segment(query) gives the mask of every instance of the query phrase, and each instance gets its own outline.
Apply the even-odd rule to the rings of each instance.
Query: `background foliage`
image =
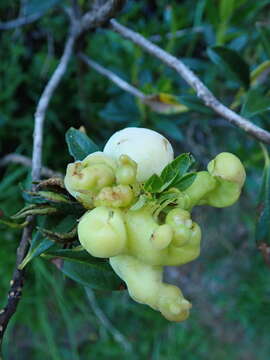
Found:
[[[202,207],[193,215],[203,228],[203,245],[201,257],[193,263],[167,271],[169,281],[179,284],[193,304],[190,320],[180,324],[171,324],[146,306],[136,304],[123,292],[86,292],[76,283],[64,277],[53,265],[38,257],[29,266],[24,294],[18,310],[9,328],[3,348],[7,359],[93,359],[97,358],[164,359],[268,359],[270,351],[269,336],[270,295],[268,270],[255,244],[256,207],[264,162],[263,154],[258,142],[232,126],[201,104],[192,91],[175,73],[120,36],[104,28],[89,33],[81,39],[78,47],[97,62],[113,71],[147,94],[167,93],[176,96],[178,101],[188,107],[188,111],[172,114],[158,114],[73,57],[68,70],[51,103],[46,118],[43,163],[54,170],[64,172],[66,164],[71,161],[65,142],[65,132],[70,127],[84,126],[89,136],[101,147],[113,132],[126,126],[144,126],[160,131],[172,141],[176,155],[191,151],[202,168],[220,151],[230,151],[239,156],[247,169],[247,180],[243,195],[239,203],[230,208],[221,210]],[[135,29],[184,61],[223,102],[265,129],[270,130],[269,114],[270,24],[270,1],[256,1],[251,0],[147,1],[129,1],[119,17],[119,21]],[[28,0],[22,8],[18,2],[2,0],[0,4],[1,22],[16,18],[21,11],[28,14],[44,11],[44,16],[35,23],[16,29],[0,32],[0,155],[15,152],[31,156],[32,144],[33,116],[37,101],[61,54],[69,23],[61,7],[69,1],[48,0],[44,1]],[[0,169],[0,208],[10,216],[24,205],[19,189],[29,181],[28,168],[13,164]],[[3,306],[14,264],[16,248],[19,240],[19,231],[8,231],[1,227],[0,268],[0,301]],[[82,8],[88,9],[88,1],[80,0]],[[101,321],[103,315],[111,322]]]

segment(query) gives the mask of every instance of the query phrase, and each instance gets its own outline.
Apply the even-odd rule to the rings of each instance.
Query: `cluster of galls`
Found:
[[[179,198],[162,212],[162,216],[156,217],[153,213],[153,204],[147,202],[137,210],[134,205],[143,191],[143,181],[139,181],[137,176],[138,168],[142,169],[143,162],[133,160],[137,150],[132,150],[119,156],[112,153],[97,152],[89,155],[83,160],[68,165],[65,180],[66,189],[88,210],[79,221],[78,230],[79,239],[83,247],[93,256],[103,258],[108,258],[113,269],[126,284],[130,295],[135,301],[148,305],[154,309],[160,311],[165,318],[171,321],[183,321],[188,317],[191,304],[183,296],[181,290],[177,287],[163,282],[163,267],[179,265],[189,262],[196,258],[200,252],[201,231],[199,225],[192,221],[190,212],[195,205],[206,204],[217,207],[223,207],[231,205],[238,199],[245,179],[245,170],[239,159],[231,153],[222,153],[209,163],[206,171],[197,172],[197,176],[191,186],[184,191],[169,189],[179,194]],[[135,151],[133,159],[127,155],[131,155]],[[168,158],[168,163],[172,160]]]

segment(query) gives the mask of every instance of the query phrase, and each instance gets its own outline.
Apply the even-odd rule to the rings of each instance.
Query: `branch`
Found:
[[[44,121],[47,109],[54,92],[66,71],[67,66],[73,51],[75,41],[84,30],[98,26],[106,21],[115,14],[121,3],[123,6],[124,0],[109,0],[102,6],[84,15],[82,19],[82,24],[75,14],[74,15],[69,12],[71,21],[71,29],[65,44],[63,54],[53,74],[47,84],[38,102],[34,118],[34,135],[32,161],[32,181],[36,181],[40,179],[41,172],[42,168],[41,163],[42,157],[43,129]],[[6,328],[11,318],[15,312],[20,299],[24,280],[24,270],[19,270],[18,267],[25,257],[29,248],[29,244],[34,226],[34,217],[27,217],[28,225],[24,230],[22,236],[17,252],[16,265],[10,285],[10,289],[6,306],[0,312],[0,350],[2,344],[3,336]]]
[[[124,37],[130,40],[142,48],[147,52],[159,59],[167,65],[172,68],[195,90],[198,97],[203,100],[206,106],[211,108],[220,115],[234,125],[240,128],[258,140],[265,143],[270,144],[270,133],[267,131],[255,125],[248,120],[233,111],[222,104],[190,69],[181,61],[172,55],[168,53],[139,34],[128,28],[120,24],[114,19],[110,20],[111,28],[116,32],[120,34]]]
[[[128,83],[117,75],[111,71],[105,68],[88,57],[82,53],[77,54],[81,60],[82,59],[87,65],[106,77],[122,89],[127,92],[143,100],[144,100],[145,96],[142,92],[133,86]]]
[[[15,19],[7,22],[0,22],[0,30],[8,30],[20,27],[34,22],[44,15],[44,12],[39,12],[37,13]]]
[[[75,40],[77,36],[77,33],[74,28],[73,28],[66,42],[63,54],[52,76],[46,86],[39,100],[36,111],[35,115],[34,138],[32,160],[33,164],[32,171],[32,181],[36,181],[39,180],[41,171],[42,149],[43,139],[43,125],[47,108],[54,92],[65,72],[70,58],[73,50]]]
[[[106,77],[122,89],[127,92],[134,96],[139,98],[141,102],[149,107],[153,111],[159,113],[166,114],[170,114],[174,113],[185,112],[189,109],[185,106],[180,104],[167,102],[161,99],[160,94],[153,94],[147,95],[142,92],[127,82],[111,71],[105,68],[88,57],[82,53],[77,54],[87,65]]]
[[[81,26],[82,30],[83,31],[98,27],[103,25],[107,22],[113,17],[114,17],[116,13],[120,11],[124,5],[126,1],[124,0],[107,0],[103,5],[99,5],[97,0],[95,3],[92,10],[83,15],[81,22]]]
[[[34,138],[32,168],[32,181],[36,181],[40,179],[41,171],[42,144],[43,136],[43,125],[46,111],[52,96],[56,88],[64,74],[69,60],[71,56],[75,40],[77,33],[73,26],[66,42],[63,54],[52,76],[46,86],[39,100],[35,115]],[[34,226],[34,219],[32,216],[27,218],[29,223],[23,232],[22,237],[17,252],[16,265],[10,285],[11,285],[6,306],[0,312],[0,346],[1,346],[4,333],[7,326],[12,316],[15,312],[20,299],[22,289],[24,280],[24,270],[19,270],[18,267],[25,257],[29,248],[29,244]]]
[[[6,166],[10,163],[14,163],[23,165],[30,168],[32,167],[32,160],[29,158],[25,156],[18,154],[12,153],[5,156],[1,159],[0,160],[0,167]],[[53,177],[63,177],[63,175],[59,172],[54,171],[50,169],[47,167],[43,166],[41,169],[41,175],[48,178]]]

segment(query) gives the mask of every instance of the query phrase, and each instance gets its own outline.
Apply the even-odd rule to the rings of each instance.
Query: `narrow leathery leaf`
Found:
[[[225,75],[229,73],[233,75],[233,77],[247,89],[249,88],[250,82],[250,77],[249,66],[241,56],[234,50],[221,46],[213,46],[215,47],[207,48],[207,52],[211,60],[223,70]]]
[[[189,111],[189,108],[181,103],[176,96],[164,93],[160,93],[158,94],[150,95],[145,97],[142,101],[147,105],[154,111],[158,113],[165,114],[174,114],[183,113]]]
[[[31,196],[33,200],[38,199],[39,201],[58,202],[58,203],[63,202],[67,203],[70,202],[69,198],[66,196],[62,194],[57,193],[50,191],[41,191],[35,192],[27,191],[25,190],[24,192]]]
[[[135,204],[133,204],[130,208],[131,211],[136,211],[140,209],[146,204],[147,200],[147,196],[143,195],[141,195]]]
[[[268,58],[270,58],[270,29],[269,24],[265,25],[266,24],[259,24],[261,23],[257,24],[257,29],[259,33],[261,38],[261,42],[264,48],[265,52],[266,53]]]
[[[119,279],[110,266],[107,260],[97,258],[93,257],[85,251],[76,251],[70,250],[63,250],[49,251],[43,254],[42,257],[48,260],[53,260],[58,259],[62,260],[61,264],[58,268],[67,276],[84,286],[88,286],[95,289],[106,290],[118,290],[121,288],[122,282],[120,278]]]
[[[88,155],[94,152],[99,151],[99,147],[83,132],[74,128],[70,128],[66,133],[66,140],[68,147],[69,153],[73,156],[75,160],[82,160]]]
[[[180,155],[169,164],[165,167],[160,176],[163,182],[163,186],[159,189],[159,193],[165,190],[169,187],[174,186],[174,184],[179,182],[182,177],[190,168],[195,162],[195,161],[194,157],[190,154],[186,153]]]
[[[57,177],[55,178],[51,178],[43,180],[38,182],[37,187],[38,189],[46,187],[59,187],[63,189],[65,189],[64,180],[61,178]]]
[[[40,231],[37,231],[33,237],[31,243],[30,248],[26,256],[18,268],[21,270],[32,260],[53,246],[54,246],[54,242],[48,239],[44,239],[43,236]]]
[[[191,154],[187,153],[183,153],[177,157],[169,164],[164,168],[160,176],[164,183],[168,181],[170,181],[174,179],[176,175],[180,176],[180,177],[184,175],[194,163],[195,161],[194,157]]]
[[[28,225],[28,221],[24,221],[23,223],[18,223],[14,221],[13,222],[10,218],[2,216],[0,218],[0,224],[7,226],[10,228],[15,229],[21,229]]]
[[[47,11],[51,9],[59,3],[60,3],[60,0],[49,0],[45,1],[35,0],[30,0],[25,3],[24,10],[24,16],[28,16],[33,14],[46,12]]]
[[[257,115],[270,110],[270,100],[269,96],[263,94],[261,90],[258,88],[253,88],[255,89],[250,89],[248,93],[246,94],[243,105],[241,110],[241,114],[242,116],[250,118]]]
[[[73,201],[65,195],[47,191],[32,192],[24,191],[23,194],[25,201],[33,203],[28,207],[41,206],[51,206],[56,209],[63,213],[71,214],[74,213],[80,216],[85,210],[83,206],[77,201]],[[14,214],[17,215],[19,214]]]
[[[236,1],[234,0],[221,0],[220,3],[219,8],[219,12],[220,18],[222,22],[227,22],[230,18],[233,13],[234,8]]]
[[[262,183],[260,191],[258,206],[257,205],[258,212],[258,216],[256,224],[255,233],[255,237],[256,243],[260,246],[261,244],[265,244],[270,245],[270,161],[267,149],[262,145],[263,150],[265,159],[265,165],[263,173]]]
[[[201,99],[194,95],[183,95],[179,96],[179,101],[185,105],[189,108],[189,110],[201,113],[203,114],[212,115],[214,114],[213,110],[206,106]]]
[[[30,248],[25,258],[20,266],[21,269],[27,265],[31,261],[36,257],[40,255],[49,249],[53,249],[57,247],[56,242],[52,241],[47,238],[44,239],[43,235],[40,231],[36,231],[31,241]],[[61,232],[67,231],[71,231],[77,224],[77,218],[73,214],[65,217],[59,222],[51,228],[52,231]],[[51,221],[50,217],[44,217],[39,219],[39,222],[42,227],[45,227],[47,223],[50,223]]]
[[[197,175],[195,172],[193,172],[185,175],[172,185],[174,187],[182,191],[186,190],[187,188],[191,186],[195,179]]]
[[[76,239],[77,241],[77,225],[70,231],[65,233],[61,233],[38,227],[37,228],[42,234],[45,238],[46,237],[55,242],[63,244],[74,242]]]
[[[28,206],[27,206],[11,217],[13,219],[17,219],[24,218],[30,215],[47,215],[55,213],[59,210],[58,209],[54,207],[49,206],[46,204],[32,204]]]
[[[158,192],[161,187],[162,187],[163,183],[163,182],[159,176],[155,174],[154,174],[145,182],[144,187],[145,191],[152,193]]]
[[[270,73],[270,60],[266,60],[256,67],[251,73],[251,87],[255,87],[259,84],[263,83],[268,80]],[[231,109],[235,109],[240,105],[241,101],[241,99],[245,93],[245,90],[242,86],[238,91],[235,96],[235,98],[231,106],[230,107]],[[258,89],[252,89],[250,91],[256,90],[255,91]]]
[[[85,209],[79,202],[73,201],[75,202],[70,202],[66,203],[62,202],[63,203],[54,203],[53,206],[62,213],[69,214],[76,214],[78,218],[79,217],[82,216],[85,211]]]

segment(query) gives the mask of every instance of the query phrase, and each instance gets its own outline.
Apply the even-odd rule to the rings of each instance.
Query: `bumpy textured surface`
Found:
[[[114,148],[111,144],[107,149],[107,153],[98,152],[90,155],[80,162],[76,162],[68,165],[65,181],[65,185],[69,192],[89,210],[84,215],[80,220],[78,227],[78,236],[83,247],[94,257],[109,258],[111,266],[118,275],[127,285],[130,296],[136,301],[148,305],[154,309],[160,311],[165,318],[171,321],[183,321],[188,317],[191,304],[186,300],[178,287],[164,283],[162,278],[164,266],[181,265],[194,260],[200,253],[201,232],[199,225],[192,221],[190,213],[195,205],[207,204],[218,207],[224,207],[233,204],[238,198],[245,180],[245,170],[239,159],[235,155],[228,153],[221,153],[208,164],[208,171],[202,171],[198,172],[194,182],[184,191],[176,191],[178,198],[158,212],[157,198],[148,195],[148,200],[139,207],[133,204],[138,204],[138,200],[144,192],[143,182],[138,180],[137,172],[141,163],[147,163],[149,154],[142,154],[135,159],[122,152],[114,152],[112,157],[108,150]],[[132,153],[135,142],[134,138],[131,142]],[[140,178],[147,179],[146,175],[141,173]],[[128,140],[125,146],[129,144]]]

